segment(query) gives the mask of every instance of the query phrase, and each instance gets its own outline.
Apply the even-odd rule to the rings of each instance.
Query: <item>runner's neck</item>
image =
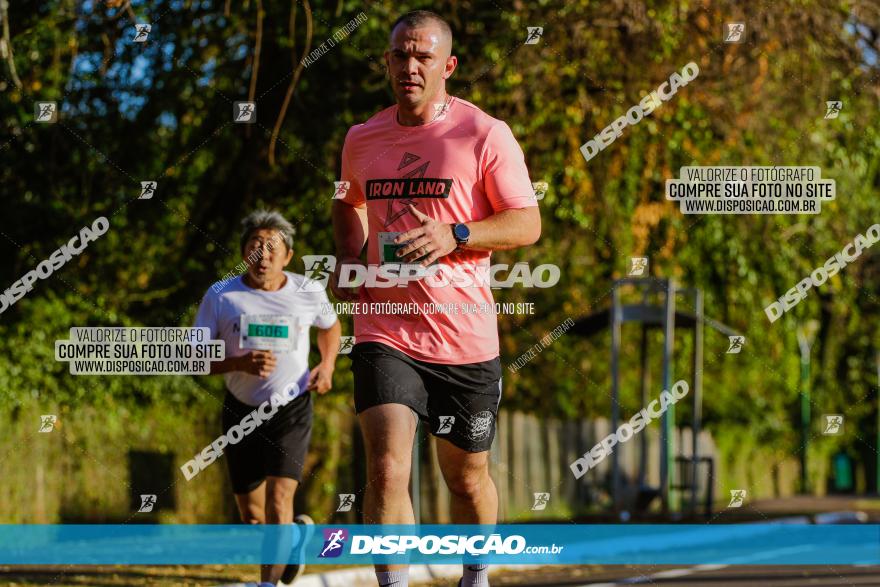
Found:
[[[440,104],[445,104],[444,108],[448,108],[453,98],[444,91],[440,99],[429,104],[430,108],[425,109],[420,113],[410,110],[404,110],[399,103],[396,113],[396,121],[402,126],[423,126],[429,124],[434,121],[438,114],[437,110],[434,106]],[[400,116],[403,112],[405,120]]]

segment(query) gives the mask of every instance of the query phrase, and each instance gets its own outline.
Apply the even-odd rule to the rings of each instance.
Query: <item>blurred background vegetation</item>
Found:
[[[820,325],[813,352],[813,414],[845,413],[845,434],[811,444],[818,461],[841,448],[862,464],[872,491],[878,406],[876,366],[880,255],[870,249],[772,325],[762,309],[880,218],[880,110],[878,106],[880,7],[869,1],[795,0],[745,4],[731,0],[490,1],[439,1],[430,6],[452,23],[459,65],[448,90],[509,124],[523,148],[532,178],[550,183],[542,206],[543,238],[530,249],[494,254],[496,262],[558,263],[563,276],[556,288],[496,290],[496,301],[534,301],[536,316],[501,316],[502,362],[507,365],[563,321],[608,306],[611,281],[626,274],[631,256],[649,256],[651,273],[704,289],[706,313],[747,335],[744,353],[726,356],[727,339],[709,332],[706,342],[705,419],[719,445],[729,446],[731,458],[750,459],[744,439],[783,460],[800,450],[796,325],[815,318]],[[303,272],[300,255],[331,253],[330,206],[345,131],[393,102],[382,62],[390,23],[405,10],[424,7],[410,2],[299,1],[49,1],[12,3],[5,9],[0,57],[0,192],[5,210],[0,233],[0,282],[5,289],[100,214],[111,219],[109,232],[0,316],[0,428],[18,431],[0,436],[4,487],[27,482],[47,435],[34,435],[33,414],[59,413],[67,465],[47,463],[43,476],[120,483],[124,476],[100,452],[120,443],[191,454],[216,434],[222,378],[73,376],[53,358],[53,343],[76,325],[190,325],[203,291],[238,264],[239,219],[256,207],[276,207],[296,224],[294,272]],[[816,165],[837,183],[837,201],[824,204],[820,216],[686,216],[664,198],[664,182],[685,165]],[[584,341],[567,335],[514,375],[506,371],[504,406],[545,417],[592,418],[609,414],[609,336]],[[326,508],[335,497],[337,468],[346,465],[353,439],[336,423],[353,412],[348,359],[340,358],[333,394],[320,398],[306,500]],[[691,60],[700,65],[700,76],[587,164],[577,148]],[[624,328],[623,415],[638,411],[637,335]],[[297,67],[301,59],[362,11],[368,20],[308,68]],[[110,506],[71,487],[67,508],[76,516],[97,518]],[[199,479],[206,501],[219,499],[225,472],[216,467]],[[232,102],[256,100],[257,125],[232,124]],[[35,101],[59,102],[58,124],[33,123]],[[723,44],[723,24],[746,21],[746,42]],[[689,341],[681,340],[675,372],[687,376]],[[137,200],[142,180],[158,180],[158,192],[151,200]],[[132,43],[135,22],[152,24],[148,43]],[[825,100],[843,100],[840,118],[824,121]],[[540,43],[524,46],[527,25],[545,27]],[[9,506],[4,521],[40,521]],[[343,333],[351,333],[350,317],[343,317]],[[44,500],[50,520],[58,508]]]

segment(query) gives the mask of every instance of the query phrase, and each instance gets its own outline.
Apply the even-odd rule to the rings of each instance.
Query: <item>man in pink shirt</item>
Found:
[[[343,149],[341,179],[346,187],[344,198],[334,200],[333,219],[338,265],[330,285],[339,299],[360,302],[364,313],[355,314],[355,346],[352,353],[356,408],[366,444],[368,477],[364,506],[366,524],[412,524],[414,517],[408,489],[412,447],[419,417],[436,437],[439,463],[452,496],[452,519],[458,524],[494,524],[497,520],[497,491],[488,471],[488,451],[494,438],[496,417],[501,395],[501,375],[497,323],[488,276],[490,251],[532,245],[540,237],[540,215],[522,152],[509,127],[468,102],[448,95],[444,86],[457,67],[457,58],[451,55],[452,34],[448,24],[434,12],[418,11],[405,14],[394,23],[385,59],[397,104],[350,128]],[[428,275],[384,288],[368,281],[360,287],[346,287],[345,266],[362,265],[361,255],[366,244],[368,266],[401,266],[400,274],[414,275],[416,266]],[[381,586],[407,586],[407,567],[377,564],[377,577]],[[465,564],[461,586],[488,586],[487,566]],[[428,313],[374,313],[385,302],[416,305]],[[431,312],[439,304],[445,312]]]

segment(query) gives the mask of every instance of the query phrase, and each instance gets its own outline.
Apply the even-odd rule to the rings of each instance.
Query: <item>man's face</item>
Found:
[[[243,256],[248,267],[247,271],[252,280],[258,284],[281,277],[284,267],[292,260],[293,250],[288,250],[278,230],[269,229],[260,229],[253,232],[244,247]]]
[[[439,92],[443,89],[446,79],[452,74],[457,62],[456,58],[451,56],[451,40],[442,34],[440,27],[432,24],[423,25],[417,28],[409,28],[404,24],[399,24],[392,33],[390,49],[385,52],[385,58],[391,80],[392,89],[399,104],[412,108],[418,107],[434,102]]]

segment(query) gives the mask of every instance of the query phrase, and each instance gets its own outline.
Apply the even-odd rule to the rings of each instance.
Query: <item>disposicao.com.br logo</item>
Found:
[[[490,534],[460,535],[456,534],[419,536],[410,534],[367,535],[353,534],[350,541],[350,547],[347,554],[354,555],[405,555],[416,553],[423,555],[462,555],[471,556],[537,554],[559,554],[565,547],[554,544],[547,546],[529,546],[523,535],[511,535],[504,537],[500,534]],[[326,529],[325,536],[318,558],[338,557],[343,553],[349,536],[344,529]]]
[[[345,543],[348,537],[348,532],[344,529],[336,529],[328,528],[323,530],[324,536],[324,541],[318,556],[320,558],[335,558],[340,556],[344,550]]]

